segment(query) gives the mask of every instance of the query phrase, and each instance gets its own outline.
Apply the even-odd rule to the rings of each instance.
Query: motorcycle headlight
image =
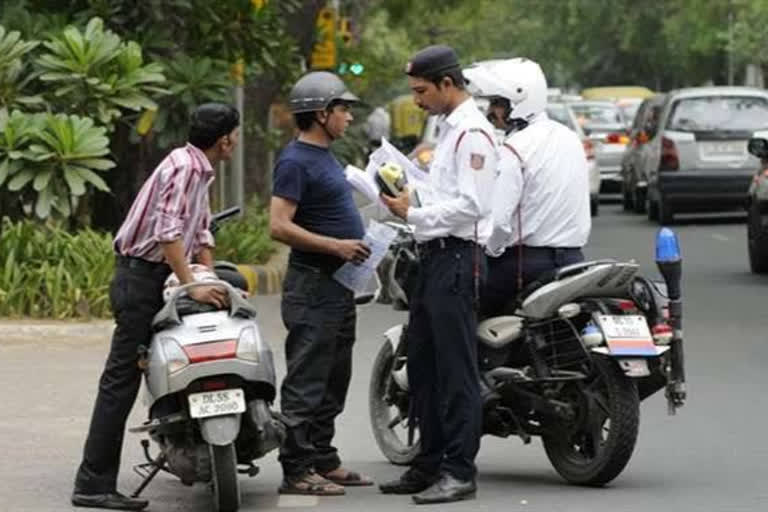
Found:
[[[189,359],[182,348],[177,341],[171,338],[162,338],[162,343],[163,351],[165,355],[168,373],[169,375],[173,375],[186,368],[189,364]]]
[[[260,336],[258,331],[254,325],[243,329],[241,332],[238,342],[236,356],[240,359],[256,362],[259,362],[260,358],[259,352],[260,342]]]

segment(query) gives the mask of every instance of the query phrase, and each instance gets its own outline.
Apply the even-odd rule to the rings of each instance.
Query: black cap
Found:
[[[413,55],[407,64],[405,70],[407,75],[418,77],[430,77],[455,69],[460,69],[458,56],[453,48],[443,45],[434,45],[425,48]]]

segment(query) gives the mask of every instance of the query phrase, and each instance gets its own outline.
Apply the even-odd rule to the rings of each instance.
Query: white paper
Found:
[[[369,284],[374,277],[377,267],[386,254],[389,247],[397,235],[397,231],[390,227],[371,219],[363,241],[371,249],[371,256],[361,264],[345,263],[332,275],[339,283],[358,294],[362,294],[367,289]]]
[[[379,190],[372,177],[367,172],[352,165],[347,165],[345,169],[345,175],[347,180],[353,188],[371,202],[376,203],[380,203],[381,202]]]

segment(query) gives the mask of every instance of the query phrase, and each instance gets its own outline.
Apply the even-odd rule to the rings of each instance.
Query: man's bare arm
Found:
[[[296,224],[293,220],[297,209],[297,204],[292,201],[278,197],[273,197],[270,206],[270,234],[273,239],[280,241],[291,247],[310,252],[318,252],[333,255],[348,261],[362,262],[370,255],[370,251],[361,240],[342,240],[313,233]]]

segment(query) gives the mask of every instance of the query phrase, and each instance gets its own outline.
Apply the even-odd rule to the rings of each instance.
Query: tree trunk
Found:
[[[268,133],[270,106],[278,99],[281,92],[281,84],[272,77],[260,76],[245,85],[245,132],[243,137],[245,156],[244,195],[246,202],[256,195],[265,204],[271,194],[271,181],[270,154],[275,150],[262,135]],[[295,39],[301,57],[306,60],[310,54],[314,43],[315,33],[315,20],[320,9],[326,4],[325,0],[305,0],[296,12],[286,14],[286,26],[289,34]]]
[[[163,151],[155,148],[151,140],[151,136],[142,138],[138,144],[131,142],[131,136],[132,126],[119,123],[112,138],[111,150],[117,166],[109,171],[105,177],[112,193],[95,192],[92,203],[93,207],[91,215],[93,228],[112,232],[114,234],[120,226],[128,212],[140,188],[164,156]]]

